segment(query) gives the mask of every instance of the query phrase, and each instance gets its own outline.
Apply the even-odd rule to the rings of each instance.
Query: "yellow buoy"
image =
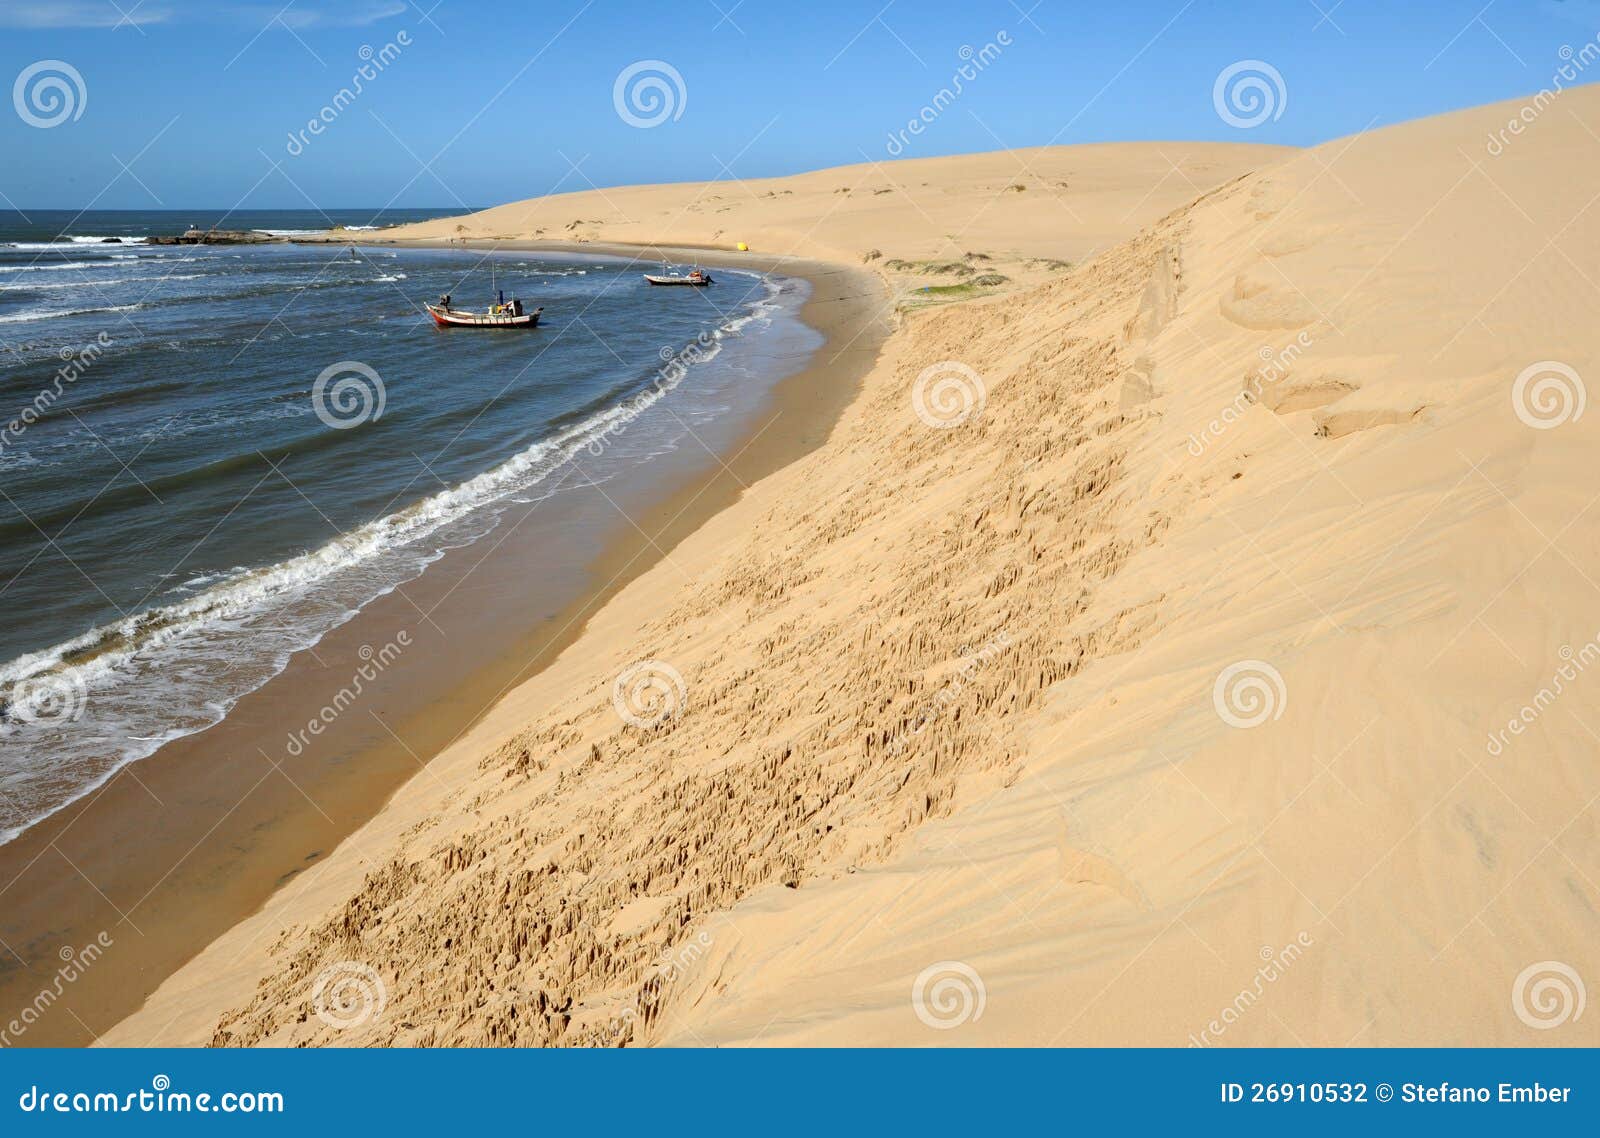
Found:
[[[736,248],[740,251],[748,251],[748,247],[747,243],[743,242],[738,242]]]

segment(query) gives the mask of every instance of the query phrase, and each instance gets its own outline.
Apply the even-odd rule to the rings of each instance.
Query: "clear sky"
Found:
[[[525,2],[251,0],[0,0],[0,73],[12,87],[12,107],[0,106],[0,207],[54,208],[482,206],[544,192],[631,183],[777,175],[895,155],[889,136],[934,112],[920,134],[906,134],[897,154],[913,157],[1042,144],[1144,139],[1316,143],[1378,125],[1525,94],[1550,84],[1566,46],[1576,51],[1600,35],[1600,0],[1348,0],[1015,0],[811,0],[549,0]],[[1258,126],[1236,126],[1219,113],[1212,91],[1220,73],[1243,59],[1268,62],[1268,114]],[[646,68],[616,96],[617,77],[640,61],[665,61],[677,74]],[[958,96],[940,102],[968,48],[975,54]],[[316,117],[322,133],[290,139]],[[360,92],[351,83],[369,53]]]

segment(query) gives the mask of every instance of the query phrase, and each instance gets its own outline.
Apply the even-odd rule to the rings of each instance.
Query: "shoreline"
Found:
[[[803,278],[812,288],[798,319],[825,338],[803,367],[772,385],[755,420],[741,426],[726,453],[673,463],[627,522],[614,517],[592,557],[534,546],[551,563],[538,569],[571,590],[571,598],[551,606],[527,589],[523,521],[538,511],[537,530],[548,535],[605,505],[593,491],[562,489],[517,515],[509,511],[495,534],[447,554],[418,577],[374,601],[260,688],[241,699],[223,721],[124,767],[101,788],[35,824],[0,849],[9,966],[0,972],[0,1006],[26,1007],[50,975],[59,950],[108,935],[114,943],[54,1010],[15,1043],[33,1046],[87,1042],[135,1010],[161,981],[323,859],[374,815],[436,755],[481,722],[498,700],[572,643],[608,599],[739,496],[746,485],[819,445],[850,401],[885,335],[875,315],[877,279],[868,271],[817,261],[740,256],[737,267]],[[325,746],[288,759],[268,754],[300,707],[313,709],[402,625],[429,660],[372,695],[371,717],[346,716],[331,728]],[[634,247],[528,241],[492,243],[496,248],[641,257]],[[421,613],[438,609],[447,628],[467,627],[471,649],[490,642],[489,659],[441,636],[430,641]],[[385,240],[358,243],[403,248],[461,248],[460,243]],[[472,587],[455,592],[469,573]]]
[[[917,314],[899,324],[820,446],[752,487],[607,602],[570,646],[405,784],[339,851],[212,943],[100,1041],[105,1045],[367,1046],[632,1044],[696,1037],[662,1033],[677,1004],[703,1018],[744,968],[743,914],[808,899],[831,877],[866,884],[925,821],[1017,777],[1021,754],[1004,722],[995,736],[988,720],[1026,705],[993,689],[1025,678],[1030,702],[1072,645],[1036,646],[1025,663],[1018,635],[972,693],[979,711],[886,747],[959,657],[994,638],[997,619],[1031,619],[1032,600],[1087,543],[1082,510],[1034,518],[1056,532],[1015,550],[1016,527],[994,548],[958,518],[1019,460],[1015,439],[1034,438],[1080,388],[1114,378],[1117,349],[1088,347],[1114,320],[1120,343],[1131,303],[1148,290],[1149,226],[1171,227],[1171,212],[1284,156],[1279,148],[1220,144],[1180,157],[1182,180],[1159,148],[1132,145],[1054,150],[1027,194],[999,158],[910,161],[896,171],[928,180],[899,186],[829,171],[732,187],[711,183],[535,199],[409,230],[427,240],[389,239],[383,244],[593,251],[703,250],[730,240],[804,253],[833,265],[863,263]],[[999,359],[1066,336],[1070,353],[1043,358],[1020,390],[993,386],[982,424],[936,432],[907,390],[912,378],[965,359],[1001,382],[1012,366]],[[351,1025],[311,1015],[312,980],[330,967],[361,967],[386,996],[389,1013]],[[640,725],[615,702],[616,681],[646,660],[683,679],[688,713]],[[650,968],[699,931],[716,941],[693,979],[660,1004],[662,974]],[[1115,461],[1108,435],[1094,431],[1060,455],[1040,447],[1064,490],[1082,474],[1059,466]],[[849,941],[861,931],[801,922],[783,935]],[[1051,572],[1008,576],[1002,558],[1034,561],[1050,550]]]

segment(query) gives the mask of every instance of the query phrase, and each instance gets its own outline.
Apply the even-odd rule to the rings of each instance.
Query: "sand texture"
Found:
[[[179,972],[103,1042],[255,1044],[1596,1045],[1600,1015],[1578,1015],[1571,979],[1600,982],[1600,713],[1600,569],[1594,466],[1600,416],[1575,414],[1584,376],[1600,375],[1598,170],[1600,91],[1572,90],[1498,158],[1483,146],[1516,103],[1390,127],[1306,151],[1143,144],[913,162],[720,188],[730,213],[701,209],[666,228],[695,186],[584,194],[583,224],[558,233],[580,197],[510,206],[429,230],[595,240],[747,242],[835,260],[1003,262],[996,298],[924,307],[906,269],[888,269],[903,321],[825,446],[758,484],[607,605],[573,646],[435,762],[334,856]],[[328,1006],[330,968],[373,999]],[[1029,162],[1066,185],[1046,204]],[[878,176],[905,184],[913,201],[872,192]],[[819,216],[824,188],[850,190]]]

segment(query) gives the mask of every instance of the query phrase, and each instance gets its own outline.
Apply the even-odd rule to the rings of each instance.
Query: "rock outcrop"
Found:
[[[283,243],[287,238],[252,230],[231,230],[190,228],[180,235],[172,236],[146,236],[144,243],[148,245],[221,245]]]

